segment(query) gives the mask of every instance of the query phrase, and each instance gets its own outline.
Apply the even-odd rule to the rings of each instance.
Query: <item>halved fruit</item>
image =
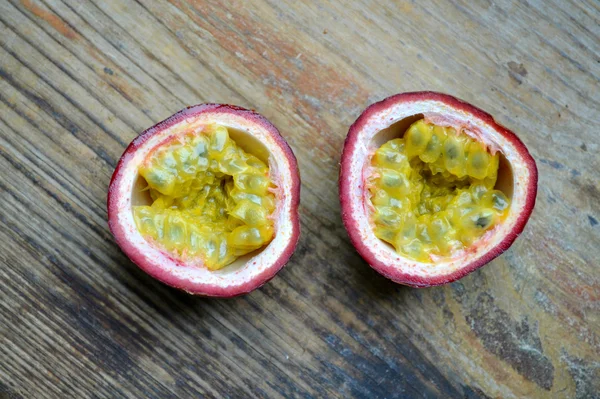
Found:
[[[352,243],[363,258],[378,272],[396,282],[415,287],[425,287],[444,284],[461,278],[492,260],[507,249],[522,231],[534,207],[537,190],[537,170],[535,162],[524,145],[514,133],[495,122],[492,116],[473,106],[448,95],[432,92],[416,92],[395,95],[368,107],[350,128],[343,149],[340,172],[339,190],[343,221]]]
[[[118,244],[128,257],[148,274],[165,283],[193,294],[228,297],[250,292],[271,279],[286,263],[294,251],[299,238],[299,217],[300,181],[297,163],[293,152],[274,126],[266,119],[255,112],[230,105],[204,104],[187,108],[145,131],[130,144],[119,161],[111,180],[107,201],[109,226]]]

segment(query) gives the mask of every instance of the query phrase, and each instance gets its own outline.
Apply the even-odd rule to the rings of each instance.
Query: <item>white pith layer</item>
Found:
[[[116,210],[116,221],[110,221],[120,225],[126,231],[125,238],[131,246],[137,249],[144,262],[132,259],[152,275],[156,272],[173,276],[180,280],[196,284],[210,285],[225,288],[243,285],[253,280],[275,264],[293,238],[295,213],[293,205],[293,176],[296,172],[296,166],[291,163],[285,151],[266,128],[241,116],[225,113],[202,113],[193,116],[155,134],[142,144],[133,152],[125,155],[122,166],[116,179],[119,184],[111,186],[111,190],[118,190],[108,194],[117,199]],[[132,198],[139,167],[150,151],[157,145],[171,137],[201,131],[203,127],[213,123],[244,132],[261,142],[269,151],[270,178],[277,187],[277,208],[273,215],[275,230],[274,239],[265,247],[258,252],[241,257],[232,264],[218,271],[211,271],[201,265],[199,260],[188,260],[184,263],[178,260],[172,255],[152,245],[142,236],[137,228],[132,211]],[[142,140],[141,135],[134,143]]]
[[[346,171],[351,195],[350,208],[350,216],[355,224],[362,242],[379,262],[411,275],[425,278],[434,276],[438,277],[451,274],[481,257],[492,250],[509,234],[514,230],[518,218],[526,205],[527,193],[527,184],[530,178],[530,171],[515,145],[493,127],[470,113],[459,110],[439,101],[431,100],[420,100],[416,102],[402,102],[376,112],[369,116],[368,120],[356,134],[356,143],[345,156],[350,156],[350,170]],[[378,133],[397,122],[422,113],[428,121],[447,126],[452,126],[458,129],[465,128],[468,134],[489,146],[490,150],[494,152],[499,149],[511,166],[513,177],[513,193],[509,212],[505,221],[486,233],[465,251],[460,251],[449,258],[436,259],[435,263],[425,263],[406,258],[396,252],[391,246],[386,244],[374,235],[369,207],[370,194],[364,185],[371,161],[371,157],[380,144],[374,140]]]

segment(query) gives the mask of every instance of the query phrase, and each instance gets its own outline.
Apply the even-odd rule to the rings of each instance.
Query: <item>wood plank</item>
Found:
[[[597,132],[600,122],[600,7],[593,1],[472,2],[468,1],[384,2],[196,1],[8,0],[0,3],[0,313],[0,397],[382,397],[594,397],[600,390],[600,225],[600,143]],[[521,137],[537,161],[540,173],[538,201],[531,221],[511,249],[484,268],[454,284],[419,291],[396,285],[375,273],[354,251],[341,224],[337,188],[339,154],[349,126],[368,104],[398,92],[424,89],[447,92],[484,108]],[[231,103],[255,109],[277,125],[297,155],[302,175],[301,242],[290,263],[271,282],[247,296],[226,300],[190,297],[154,281],[130,262],[114,243],[106,222],[106,189],[122,150],[138,133],[184,107],[203,102]]]

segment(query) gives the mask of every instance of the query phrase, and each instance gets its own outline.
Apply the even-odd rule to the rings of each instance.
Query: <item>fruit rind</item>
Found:
[[[118,163],[111,179],[107,201],[109,227],[119,245],[129,258],[148,274],[169,285],[193,294],[222,297],[229,297],[247,293],[261,286],[272,278],[288,261],[296,247],[300,232],[298,210],[300,198],[300,178],[296,159],[290,147],[272,124],[258,113],[236,106],[220,104],[202,104],[186,108],[143,132],[128,146]],[[244,132],[262,142],[269,152],[271,173],[278,187],[278,204],[273,216],[276,224],[276,236],[266,248],[248,260],[247,264],[212,272],[203,267],[187,264],[148,244],[137,230],[131,210],[132,202],[132,192],[140,162],[151,149],[169,137],[205,124],[216,123]]]
[[[368,107],[351,126],[345,141],[341,159],[339,184],[342,219],[352,243],[362,257],[377,271],[395,282],[415,287],[426,287],[445,284],[461,278],[487,263],[508,249],[524,228],[535,204],[538,174],[535,162],[522,142],[515,134],[495,121],[491,115],[467,103],[445,94],[433,92],[413,92],[394,95]],[[374,149],[370,143],[377,133],[399,121],[420,114],[437,124],[460,125],[479,133],[493,145],[498,145],[512,167],[514,198],[510,218],[481,245],[472,248],[460,257],[431,265],[403,258],[375,237],[369,222],[368,210],[365,204],[364,168]]]

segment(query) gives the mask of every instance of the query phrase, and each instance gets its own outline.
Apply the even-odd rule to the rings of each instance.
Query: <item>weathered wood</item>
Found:
[[[521,2],[496,1],[359,2],[235,1],[191,1],[7,0],[0,2],[0,380],[0,397],[441,397],[598,397],[600,376],[600,138],[600,7],[596,1],[557,0]],[[540,181],[537,207],[523,235],[507,253],[463,280],[444,287],[416,290],[394,285],[370,269],[353,250],[341,225],[337,191],[338,158],[348,127],[369,103],[398,92],[425,89],[447,92],[480,106],[519,134],[538,162]],[[146,276],[121,253],[107,229],[105,204],[107,185],[118,158],[137,133],[185,106],[205,102],[226,102],[256,109],[277,125],[297,154],[302,174],[302,238],[293,259],[274,280],[248,296],[227,300],[195,298],[168,288]]]

